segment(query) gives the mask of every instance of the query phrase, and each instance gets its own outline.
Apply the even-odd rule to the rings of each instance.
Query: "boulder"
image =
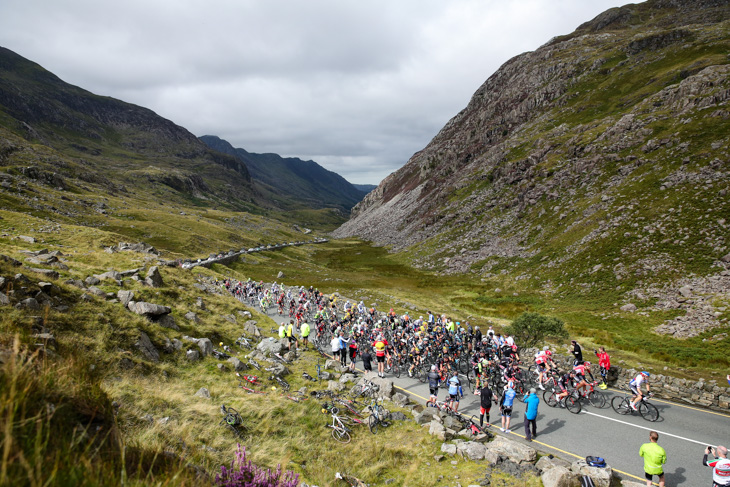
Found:
[[[445,427],[451,429],[460,430],[461,428],[461,424],[455,417],[451,416],[447,416],[443,419],[443,423]]]
[[[94,276],[88,276],[84,281],[87,286],[95,286],[99,284],[100,284],[101,280],[98,278]]]
[[[7,295],[3,294],[5,293],[0,292],[0,306],[6,306],[10,305],[10,300]]]
[[[378,397],[390,400],[393,394],[393,381],[389,379],[383,378],[378,377],[376,372],[369,372],[364,375],[364,379],[368,380],[379,386]],[[362,385],[359,382],[358,385]]]
[[[233,367],[236,372],[240,372],[245,370],[246,366],[239,359],[235,357],[230,357],[227,361]]]
[[[446,428],[438,421],[431,421],[429,424],[429,433],[433,436],[442,441],[448,441],[452,439],[453,435],[448,433]]]
[[[144,280],[145,284],[149,286],[154,288],[158,288],[163,286],[163,282],[162,277],[157,266],[152,266],[149,270]]]
[[[179,326],[176,323],[174,316],[171,314],[167,314],[159,317],[154,320],[156,323],[165,328],[172,329],[178,331],[180,330]]]
[[[0,254],[0,260],[1,260],[8,263],[13,266],[18,267],[24,265],[19,261],[13,258],[6,255]]]
[[[184,315],[184,317],[188,320],[193,322],[194,323],[199,324],[202,322],[201,321],[197,315],[193,312],[189,312]]]
[[[345,388],[344,384],[338,383],[340,382],[330,380],[329,382],[328,380],[328,390],[338,392],[340,392],[345,389]]]
[[[589,466],[583,459],[572,463],[570,469],[580,476],[587,475],[592,478],[596,487],[610,487],[613,475],[612,468],[608,466],[601,468]]]
[[[183,347],[183,343],[178,339],[172,339],[172,343],[174,350],[181,350]]]
[[[266,355],[271,355],[276,353],[280,353],[284,347],[280,340],[270,338],[262,340],[257,346],[256,349],[262,353]]]
[[[279,363],[275,363],[271,366],[267,368],[272,369],[268,371],[275,376],[280,377],[282,377],[289,374],[290,372],[283,364]]]
[[[198,297],[195,304],[196,306],[197,307],[202,310],[206,310],[207,309],[205,304],[202,299],[203,298]]]
[[[252,336],[256,338],[260,338],[262,336],[259,327],[255,325],[257,325],[257,321],[253,320],[248,320],[243,325],[243,330],[248,336]],[[249,315],[250,318],[250,312]]]
[[[354,382],[355,378],[354,374],[349,373],[345,373],[340,377],[339,382],[345,384],[349,382]]]
[[[248,319],[249,320],[253,321],[253,324],[256,325],[256,321],[252,320],[251,320],[252,316],[252,314],[248,311],[242,310],[238,310],[237,313],[244,318]]]
[[[484,460],[487,448],[484,444],[472,441],[468,441],[459,445],[458,451],[463,457],[473,461]]]
[[[547,470],[540,476],[544,487],[580,487],[580,479],[577,474],[566,468],[561,466],[557,466]]]
[[[124,307],[127,307],[132,300],[133,302],[134,296],[134,292],[130,290],[121,290],[117,292],[117,298]]]
[[[506,457],[516,463],[534,463],[537,459],[537,453],[535,449],[530,447],[506,438],[502,436],[497,436],[492,442],[487,445],[489,449],[497,452],[501,455]]]
[[[488,464],[493,465],[499,462],[500,462],[500,458],[501,458],[498,452],[491,450],[489,450],[485,445],[485,450],[484,459]]]
[[[204,387],[201,387],[195,394],[196,397],[200,397],[208,399],[212,399],[210,393],[208,389]]]
[[[29,298],[22,300],[17,306],[17,307],[32,310],[40,310],[41,308],[40,304],[38,302],[35,298]]]
[[[408,396],[402,393],[398,392],[394,394],[393,393],[392,401],[397,405],[400,407],[404,407],[408,405],[409,400]]]
[[[105,298],[106,298],[106,292],[102,290],[95,286],[91,286],[88,288],[88,292],[93,295],[98,297]]]
[[[115,271],[109,271],[102,274],[93,276],[101,281],[108,280],[113,280],[116,284],[121,285],[122,283],[122,276],[119,272]]]
[[[48,269],[32,268],[28,267],[27,270],[44,276],[45,277],[51,279],[59,279],[60,276],[58,272],[53,270]]]
[[[147,334],[140,330],[138,339],[134,346],[149,360],[155,362],[159,362],[159,353],[152,343]]]
[[[202,356],[204,357],[212,355],[213,349],[213,345],[210,339],[206,338],[201,338],[203,339],[199,339],[197,343],[200,350]]]
[[[567,461],[556,457],[550,458],[550,456],[543,456],[536,462],[536,467],[541,473],[549,469],[557,466],[561,466],[566,468],[570,468],[571,464]]]
[[[626,312],[635,312],[637,309],[636,305],[633,304],[633,303],[629,303],[620,307],[620,310]]]
[[[200,353],[196,350],[187,350],[186,355],[186,359],[192,362],[200,359]]]
[[[443,443],[441,446],[441,452],[448,455],[454,456],[457,452],[457,448],[455,444],[447,443]]]
[[[144,302],[138,302],[130,301],[127,306],[129,310],[137,314],[142,315],[149,317],[159,316],[171,313],[171,308],[167,306]]]
[[[23,235],[19,235],[17,238],[26,243],[32,243],[30,244],[36,243],[36,239],[33,237]]]

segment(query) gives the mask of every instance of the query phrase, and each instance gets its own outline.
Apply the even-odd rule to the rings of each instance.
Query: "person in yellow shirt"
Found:
[[[304,350],[308,350],[308,339],[311,329],[310,330],[310,326],[306,321],[301,325],[300,330],[300,334],[302,338]]]
[[[665,487],[665,480],[663,466],[666,462],[667,458],[665,450],[658,444],[658,433],[652,430],[649,435],[650,442],[641,445],[639,455],[644,458],[644,467],[646,482],[646,486],[651,486],[654,474],[658,477],[660,487]]]

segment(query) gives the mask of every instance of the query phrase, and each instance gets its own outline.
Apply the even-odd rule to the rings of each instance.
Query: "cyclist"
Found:
[[[635,412],[637,409],[636,405],[643,397],[641,390],[641,384],[646,381],[646,392],[649,393],[650,391],[650,386],[648,380],[650,374],[646,371],[642,371],[634,378],[629,382],[629,386],[631,391],[635,396],[633,400],[631,401],[630,406]]]
[[[710,446],[706,447],[702,465],[711,467],[713,475],[713,487],[726,487],[730,486],[730,461],[727,457],[727,448],[721,445],[713,450]],[[713,461],[708,461],[708,455],[713,455],[716,459]]]
[[[542,350],[535,355],[535,359],[536,367],[538,374],[538,386],[541,390],[545,390],[543,384],[543,380],[546,372],[552,369],[548,362],[548,354],[549,350]]]
[[[556,398],[561,407],[564,407],[563,399],[567,397],[569,393],[569,389],[572,385],[575,373],[572,369],[570,371],[562,375],[558,379],[557,384],[557,388],[559,391]]]
[[[585,395],[585,389],[589,386],[585,379],[586,379],[586,374],[588,374],[592,382],[594,379],[590,370],[590,362],[585,361],[583,364],[577,365],[572,369],[575,373],[576,389],[580,391],[582,395]]]
[[[496,402],[493,396],[493,394],[485,380],[484,386],[479,390],[480,400],[480,428],[484,428],[484,419],[486,415],[487,427],[491,427],[490,420],[490,413],[492,402]]]
[[[382,335],[378,335],[378,337],[373,344],[376,352],[376,357],[378,368],[378,376],[382,378],[385,376],[384,371],[385,359],[387,344],[388,346],[387,340],[384,339]]]
[[[509,384],[504,386],[504,393],[500,400],[501,424],[502,424],[501,431],[508,433],[512,430],[509,429],[514,399],[516,394],[511,384]]]
[[[610,356],[606,353],[605,349],[602,345],[598,350],[593,350],[599,360],[600,374],[602,378],[602,382],[599,387],[602,389],[607,389],[607,374],[611,367]]]

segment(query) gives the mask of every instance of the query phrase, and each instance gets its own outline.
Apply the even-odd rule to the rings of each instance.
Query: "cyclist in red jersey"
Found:
[[[379,335],[375,342],[373,343],[376,353],[376,358],[378,366],[378,376],[382,378],[385,376],[384,371],[386,348],[388,344],[387,340],[384,339],[382,335]]]

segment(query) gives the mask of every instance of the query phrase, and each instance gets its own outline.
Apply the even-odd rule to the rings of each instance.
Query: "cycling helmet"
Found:
[[[590,362],[586,361],[584,363],[585,366],[590,366],[591,364]]]
[[[548,356],[552,355],[552,352],[550,350],[546,350],[545,354]]]
[[[434,371],[438,368],[437,367],[436,365],[431,365],[431,370]]]
[[[221,347],[223,347],[223,342],[220,342],[219,345]]]
[[[640,373],[646,377],[649,377],[650,375],[650,373],[646,371],[643,371]]]

